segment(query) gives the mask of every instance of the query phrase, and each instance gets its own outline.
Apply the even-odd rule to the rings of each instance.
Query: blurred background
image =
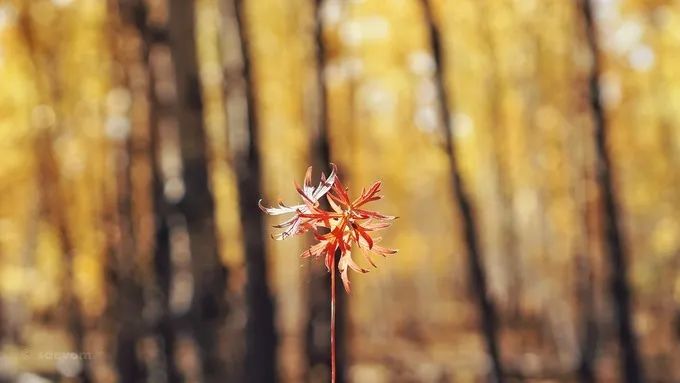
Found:
[[[680,70],[680,2],[671,0],[471,0],[0,0],[0,382],[329,382],[329,278],[322,263],[298,258],[312,238],[268,239],[277,217],[263,217],[256,202],[297,201],[293,181],[301,182],[307,165],[315,165],[314,178],[333,161],[354,195],[374,180],[383,180],[385,198],[373,207],[401,217],[385,235],[384,245],[401,250],[365,275],[354,274],[352,296],[341,293],[339,340],[340,382],[643,382],[680,382]]]

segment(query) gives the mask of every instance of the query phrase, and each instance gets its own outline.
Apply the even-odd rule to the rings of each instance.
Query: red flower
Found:
[[[349,269],[363,273],[369,272],[360,266],[352,259],[352,248],[355,244],[364,257],[372,266],[376,267],[369,254],[374,253],[384,256],[394,254],[398,251],[377,245],[382,237],[372,237],[374,232],[387,228],[396,217],[384,215],[366,209],[364,205],[382,198],[380,194],[381,182],[375,182],[368,190],[364,189],[359,197],[352,201],[336,174],[336,166],[332,165],[333,170],[327,180],[322,173],[320,184],[315,188],[311,186],[311,166],[307,171],[303,187],[295,186],[304,203],[289,207],[280,202],[278,207],[268,208],[259,205],[266,214],[275,215],[294,213],[292,218],[273,227],[286,229],[272,237],[279,240],[311,230],[318,242],[302,253],[302,257],[319,257],[324,256],[327,269],[331,271],[337,250],[340,256],[338,267],[346,291],[350,292]],[[328,211],[321,208],[319,200],[325,195],[333,211]]]
[[[294,214],[290,219],[273,227],[285,229],[282,233],[272,235],[274,239],[281,240],[291,236],[311,231],[319,242],[313,245],[303,253],[302,257],[325,257],[325,264],[331,275],[331,382],[336,383],[335,332],[335,258],[337,252],[340,256],[338,266],[345,289],[349,294],[350,286],[348,274],[349,269],[364,273],[368,271],[356,264],[351,255],[352,246],[356,245],[370,264],[376,267],[370,257],[371,252],[384,256],[393,254],[398,251],[377,245],[381,238],[372,236],[373,232],[387,228],[396,217],[383,215],[374,211],[366,210],[364,205],[382,198],[379,194],[382,182],[376,182],[367,190],[362,190],[361,196],[352,201],[336,174],[337,170],[335,165],[331,164],[333,170],[327,179],[322,173],[320,183],[316,188],[311,185],[311,166],[307,170],[303,187],[295,186],[304,203],[288,207],[279,201],[278,207],[267,208],[263,206],[260,199],[258,204],[264,212],[271,215]],[[333,211],[324,210],[320,205],[319,201],[324,195],[327,199]]]

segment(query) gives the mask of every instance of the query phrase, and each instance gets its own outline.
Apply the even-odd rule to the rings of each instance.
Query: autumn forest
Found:
[[[667,0],[0,0],[0,383],[180,383],[218,383],[676,382],[680,379],[680,1]]]

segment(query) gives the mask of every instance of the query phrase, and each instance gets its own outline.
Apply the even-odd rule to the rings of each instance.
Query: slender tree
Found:
[[[218,252],[213,196],[210,190],[209,167],[207,159],[206,134],[203,119],[203,108],[199,77],[195,27],[195,2],[184,0],[168,0],[168,35],[177,96],[174,112],[178,124],[184,192],[177,204],[178,210],[186,222],[186,229],[189,236],[194,293],[191,304],[190,325],[197,344],[201,362],[203,379],[207,382],[221,382],[225,380],[222,354],[220,350],[220,330],[225,309],[226,268],[222,265]]]
[[[277,340],[274,325],[274,311],[273,302],[267,282],[267,266],[264,242],[265,234],[263,218],[258,209],[258,199],[261,194],[261,157],[258,145],[259,128],[256,107],[256,81],[251,64],[251,56],[247,14],[244,0],[234,0],[235,13],[241,51],[242,75],[245,85],[245,93],[247,112],[247,129],[249,141],[245,152],[234,159],[235,170],[238,184],[240,212],[246,255],[246,273],[247,277],[246,288],[247,315],[246,334],[246,381],[254,383],[266,383],[276,381],[276,352]]]
[[[150,334],[158,342],[162,357],[156,362],[146,361],[148,365],[163,368],[165,380],[169,383],[180,382],[180,374],[176,365],[174,354],[176,335],[175,322],[169,306],[172,271],[170,256],[170,240],[168,218],[171,208],[163,193],[163,179],[160,166],[157,162],[159,146],[159,133],[158,122],[161,106],[155,92],[156,76],[150,65],[150,52],[155,43],[167,43],[167,33],[159,33],[147,23],[148,8],[144,0],[118,0],[121,21],[137,31],[140,44],[140,63],[146,75],[145,87],[142,91],[148,100],[149,146],[151,161],[151,176],[153,209],[155,220],[154,224],[153,255],[153,275],[147,276],[154,279],[146,281],[145,305],[159,306],[160,311],[144,329],[145,335]],[[127,329],[122,329],[118,343],[116,361],[119,371],[119,376],[123,380],[140,378],[139,369],[134,353],[138,341],[133,334],[125,334]]]
[[[596,381],[595,364],[595,358],[597,347],[597,325],[594,313],[595,310],[593,284],[593,274],[590,264],[590,260],[586,253],[580,253],[576,255],[576,271],[578,276],[577,287],[577,298],[579,302],[580,324],[580,352],[578,366],[578,373],[580,381],[584,383],[592,383]]]
[[[621,372],[625,381],[629,383],[635,383],[644,381],[643,370],[639,355],[632,316],[631,295],[627,273],[627,258],[624,234],[620,226],[621,222],[618,207],[617,197],[614,186],[614,180],[612,163],[607,149],[608,141],[608,131],[606,115],[602,105],[599,81],[601,70],[601,59],[598,43],[596,22],[593,13],[593,7],[590,0],[581,0],[581,12],[585,26],[587,44],[591,54],[592,60],[591,70],[589,75],[590,97],[590,103],[594,124],[596,163],[597,172],[596,179],[601,192],[602,212],[606,247],[605,251],[608,255],[610,271],[610,288],[614,306],[621,360]]]
[[[306,352],[308,360],[308,367],[312,370],[315,366],[324,365],[332,375],[331,344],[328,338],[319,339],[319,328],[331,328],[331,314],[328,309],[328,300],[332,293],[329,281],[330,275],[321,268],[311,267],[310,272],[310,286],[308,290],[308,319],[306,333]],[[312,133],[311,146],[311,156],[314,167],[322,170],[326,174],[330,174],[331,152],[329,142],[328,96],[324,74],[327,56],[323,33],[323,22],[321,11],[323,0],[314,0],[314,31],[316,86],[316,124]],[[345,293],[336,294],[335,304],[336,308],[335,313],[339,314],[335,321],[334,338],[342,341],[346,329],[345,302]],[[335,358],[336,381],[340,383],[345,382],[345,364],[346,358],[344,342],[336,343]],[[339,261],[338,255],[335,262]]]
[[[136,244],[137,235],[134,230],[132,200],[132,162],[136,160],[133,151],[135,137],[128,135],[118,142],[112,143],[114,155],[114,172],[116,183],[115,198],[106,211],[104,221],[111,221],[108,226],[120,235],[107,235],[107,296],[109,296],[105,319],[112,328],[110,336],[115,353],[114,363],[120,380],[128,382],[139,382],[145,380],[145,369],[137,351],[139,341],[144,332],[145,322],[140,320],[138,315],[144,308],[144,274],[136,266],[141,263]],[[118,42],[121,35],[125,36],[126,27],[121,17],[121,10],[127,10],[123,4],[113,0],[109,0],[107,4],[108,10],[108,27],[114,32],[108,35],[109,46],[114,62],[120,63],[126,70],[112,72],[113,81],[118,85],[130,87],[129,70],[130,63],[126,59],[121,46]]]
[[[453,196],[461,214],[465,243],[468,255],[468,264],[470,276],[470,288],[475,297],[479,312],[483,334],[491,363],[493,380],[501,383],[504,379],[503,370],[498,343],[496,310],[489,294],[485,270],[483,266],[482,253],[478,241],[478,236],[473,208],[469,195],[460,172],[452,131],[454,127],[451,115],[452,96],[448,93],[445,84],[444,73],[446,66],[441,38],[441,34],[434,18],[434,13],[429,0],[421,0],[429,34],[429,40],[436,67],[435,75],[445,141],[445,149],[448,156],[451,170],[451,185]]]

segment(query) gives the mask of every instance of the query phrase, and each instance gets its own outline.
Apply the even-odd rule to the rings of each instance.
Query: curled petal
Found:
[[[366,273],[370,270],[365,269],[361,267],[355,262],[351,256],[351,253],[348,251],[345,256],[347,264],[351,269],[357,272],[364,273]]]
[[[332,170],[327,179],[322,173],[321,181],[315,190],[312,192],[311,196],[313,200],[317,201],[327,193],[332,187],[335,183],[337,178],[337,169],[336,165],[331,163]]]
[[[381,185],[382,185],[381,181],[376,181],[366,192],[365,188],[362,192],[361,196],[356,199],[352,204],[356,208],[357,208],[369,202],[381,199],[383,197],[376,194],[380,192]]]
[[[366,239],[361,236],[357,238],[357,245],[361,248],[368,250],[370,250],[374,247],[376,242],[377,243],[379,242],[383,239],[380,237],[372,238],[373,243],[369,248],[369,244],[366,240]]]
[[[360,248],[360,250],[362,254],[369,264],[370,264],[375,268],[377,268],[377,266],[373,261],[371,258],[370,253],[370,252],[365,250],[362,248]]]
[[[386,220],[393,220],[398,218],[399,217],[393,216],[389,216],[378,213],[377,212],[360,209],[355,209],[355,212],[368,217],[376,218]]]
[[[384,229],[390,226],[391,226],[391,222],[380,221],[372,219],[368,221],[361,224],[364,230],[369,231],[376,231]]]
[[[333,193],[329,194],[334,200],[344,207],[348,207],[351,206],[351,203],[347,190],[341,182],[337,177],[332,187]]]
[[[271,236],[272,239],[277,240],[283,240],[287,238],[293,234],[288,233],[290,232],[284,231],[284,232],[273,234]]]
[[[277,226],[289,227],[286,230],[278,234],[273,235],[272,238],[276,240],[282,240],[294,235],[300,234],[305,232],[309,230],[313,230],[315,226],[316,220],[305,220],[298,215],[289,220]]]
[[[314,189],[311,182],[312,172],[312,168],[311,166],[307,168],[307,169],[304,180],[303,187],[304,194],[308,196],[312,196],[312,194],[314,191]]]
[[[301,258],[318,257],[322,254],[327,244],[323,241],[312,246],[308,249],[303,252],[300,256]]]
[[[372,249],[372,251],[381,255],[384,257],[395,254],[399,251],[396,249],[391,249],[383,247],[378,245],[374,245]]]
[[[340,259],[338,263],[338,270],[340,271],[343,282],[345,288],[348,293],[350,292],[350,283],[348,275],[348,269],[351,269],[357,272],[366,273],[369,271],[363,268],[362,268],[356,264],[351,256],[351,251],[347,251],[342,254]]]
[[[344,270],[340,271],[341,277],[345,290],[348,294],[351,293],[350,281],[349,280],[348,271],[346,267]]]
[[[335,182],[337,177],[336,173],[337,169],[335,165],[331,163],[332,170],[327,179],[323,173],[322,173],[320,182],[316,188],[312,186],[312,168],[311,166],[307,169],[302,187],[295,184],[296,189],[305,202],[313,206],[316,206],[320,198],[322,198],[331,188]]]
[[[335,212],[340,214],[343,212],[339,205],[333,199],[331,194],[327,194],[326,197],[331,207]]]
[[[331,193],[327,194],[329,201],[334,201],[338,207],[340,211],[342,211],[347,208],[349,207],[349,205],[342,197],[337,195],[337,194],[334,189],[334,193]]]
[[[331,241],[327,241],[325,249],[326,254],[325,261],[325,265],[328,271],[330,271],[332,262],[334,262],[335,258],[335,249],[337,248],[337,244],[336,243]]]
[[[258,202],[259,208],[264,212],[269,215],[278,215],[295,212],[300,209],[306,207],[303,205],[287,206],[281,202],[278,203],[278,207],[266,207],[262,205],[262,198]]]
[[[357,239],[361,237],[365,240],[368,247],[370,250],[373,246],[374,242],[370,235],[360,226],[359,225],[355,225],[355,230],[358,234]]]
[[[317,201],[313,199],[313,195],[307,195],[303,189],[296,183],[298,182],[294,182],[294,184],[295,188],[299,195],[303,198],[303,202],[305,202],[305,206],[308,204],[314,206],[317,204]]]
[[[279,224],[275,225],[274,225],[271,227],[278,228],[285,228],[292,225],[298,220],[299,220],[299,217],[296,215],[285,221]]]
[[[351,293],[350,283],[348,274],[348,270],[346,258],[345,256],[341,256],[341,257],[338,263],[338,269],[341,275],[341,278],[345,289],[347,293]]]

